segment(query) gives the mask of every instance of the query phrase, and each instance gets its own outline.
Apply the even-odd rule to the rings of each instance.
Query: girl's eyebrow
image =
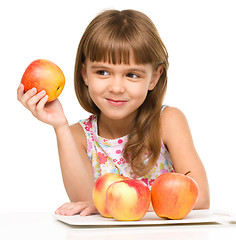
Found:
[[[109,67],[101,65],[92,65],[91,68],[94,69],[105,68],[109,68]]]
[[[141,68],[136,68],[130,67],[132,68],[127,67],[126,71],[135,72],[140,72],[145,74],[146,72],[146,70],[140,67]],[[110,68],[109,66],[101,65],[92,65],[91,68],[94,69],[110,69]]]
[[[146,73],[146,70],[142,68],[129,68],[126,70],[133,72],[137,72]]]

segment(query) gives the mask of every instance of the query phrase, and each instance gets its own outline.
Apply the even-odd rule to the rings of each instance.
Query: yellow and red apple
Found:
[[[196,203],[198,198],[199,190],[198,186],[194,179],[190,177],[185,174],[176,173],[172,173],[168,172],[170,173],[165,173],[159,176],[154,182],[151,189],[151,199],[154,210],[157,216],[164,218],[173,219],[178,220],[176,219],[181,219],[187,216],[194,207]]]
[[[95,206],[100,214],[105,217],[112,217],[107,209],[106,204],[105,198],[106,196],[106,192],[108,188],[111,184],[115,182],[124,180],[124,177],[119,174],[111,173],[107,173],[102,175],[96,180],[93,190],[93,201]]]
[[[110,185],[106,193],[106,205],[108,210],[112,217],[117,220],[124,221],[134,221],[139,220],[144,217],[150,205],[151,199],[151,193],[148,187],[145,183],[140,180],[131,179],[127,180],[116,182]]]
[[[21,82],[24,86],[24,90],[25,92],[33,88],[34,87],[36,88],[38,93],[39,91],[45,90],[47,95],[49,97],[47,101],[50,102],[56,99],[61,93],[64,87],[65,83],[65,77],[61,69],[54,63],[48,60],[43,59],[39,59],[32,62],[26,69],[21,80]]]

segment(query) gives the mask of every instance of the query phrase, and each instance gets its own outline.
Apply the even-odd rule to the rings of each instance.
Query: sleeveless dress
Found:
[[[118,173],[117,166],[120,172],[123,176],[131,178],[135,178],[143,181],[151,189],[152,184],[157,177],[162,174],[166,172],[174,172],[174,168],[168,151],[161,140],[161,150],[160,155],[155,165],[152,169],[148,174],[141,177],[138,177],[133,174],[132,173],[130,164],[124,159],[122,155],[122,151],[127,141],[128,137],[127,135],[117,139],[108,139],[98,136],[97,115],[91,115],[88,119],[84,119],[79,121],[84,130],[86,136],[87,142],[87,154],[92,163],[94,175],[95,182],[99,176],[108,173]]]

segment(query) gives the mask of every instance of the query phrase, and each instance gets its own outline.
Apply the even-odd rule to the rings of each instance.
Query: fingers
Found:
[[[27,91],[28,92],[22,94],[22,92],[20,92],[20,94],[19,98],[18,98],[21,103],[26,106],[27,101],[37,93],[37,89],[35,87],[31,89]],[[22,90],[24,90],[23,88]],[[21,90],[21,87],[20,88]]]
[[[46,93],[45,89],[40,92],[36,94],[35,95],[35,90],[33,89],[34,90],[27,95],[25,101],[26,99],[26,107],[30,108],[28,109],[32,111],[33,111],[37,109],[38,109],[38,105],[40,101],[41,101],[41,103],[39,107],[39,109],[42,109],[42,106],[43,108],[46,102],[41,100],[43,99]],[[32,91],[30,90],[28,91],[27,91],[25,95],[30,91]]]
[[[64,204],[55,211],[56,214],[71,216],[75,214],[80,213],[81,216],[86,216],[92,214],[97,213],[97,211],[95,207],[92,202],[73,202],[71,203],[66,203]]]
[[[37,110],[40,111],[42,110],[47,102],[48,98],[49,98],[48,95],[46,95],[42,98],[41,99],[38,103],[36,107]]]
[[[35,87],[29,90],[25,93],[24,92],[24,88],[23,84],[20,84],[17,91],[17,99],[27,108],[32,112],[33,112],[36,110],[42,110],[46,103],[48,99],[48,97],[45,90],[43,90],[37,93],[37,89]]]
[[[67,213],[70,208],[69,208],[71,203],[66,203],[64,204],[58,208],[55,212],[55,214],[66,215],[68,215],[65,213]]]
[[[63,204],[60,208],[57,209],[55,213],[58,214],[70,216],[75,214],[78,213],[79,213],[84,210],[85,206],[83,202],[78,202],[74,203],[67,203]]]
[[[80,212],[80,216],[87,216],[93,214],[98,213],[95,207],[88,207],[86,208]]]
[[[17,90],[17,98],[20,102],[20,100],[24,94],[24,85],[22,84],[20,84]]]

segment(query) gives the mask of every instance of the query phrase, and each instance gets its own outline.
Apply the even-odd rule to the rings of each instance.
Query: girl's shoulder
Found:
[[[179,109],[178,108],[167,105],[163,105],[162,107],[162,111],[161,118],[165,117],[169,117],[184,115],[182,111]]]
[[[164,143],[167,143],[168,139],[169,138],[177,134],[177,132],[182,133],[186,131],[188,131],[188,123],[186,118],[183,112],[179,109],[175,107],[167,106],[165,106],[162,111],[160,119],[160,124],[161,136]]]
[[[81,146],[85,149],[87,149],[87,141],[85,133],[83,128],[81,124],[79,123],[81,122],[76,122],[78,123],[75,123],[71,125],[70,124],[70,129],[73,136],[75,140],[76,144]]]

